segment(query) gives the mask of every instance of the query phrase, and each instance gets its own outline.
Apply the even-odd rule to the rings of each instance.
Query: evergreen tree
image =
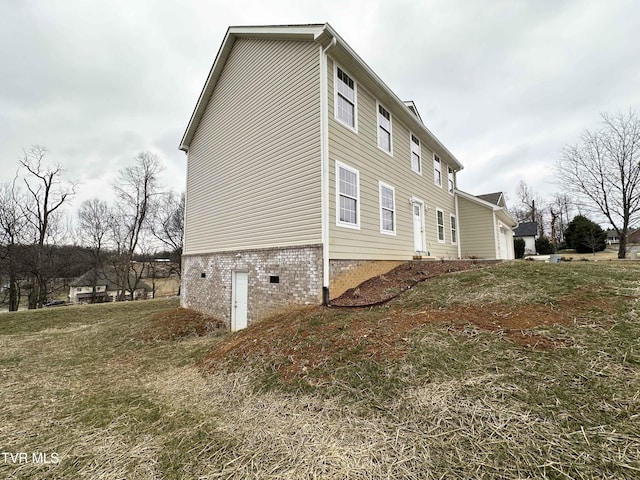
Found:
[[[566,247],[574,249],[579,253],[593,253],[604,250],[606,246],[606,233],[599,225],[582,215],[577,215],[567,226],[565,233]]]

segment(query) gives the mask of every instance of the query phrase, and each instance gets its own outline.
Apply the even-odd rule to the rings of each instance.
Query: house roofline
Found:
[[[467,200],[489,209],[495,212],[503,212],[511,223],[512,223],[511,227],[516,227],[518,223],[513,216],[509,212],[506,207],[502,207],[498,205],[493,204],[484,200],[473,195],[458,189],[454,189],[454,193],[459,196]]]
[[[236,39],[241,38],[263,38],[287,40],[315,41],[323,47],[329,47],[327,52],[341,50],[354,60],[364,74],[368,76],[384,95],[395,103],[395,111],[400,114],[401,120],[414,130],[421,130],[432,142],[439,152],[456,171],[463,169],[463,165],[457,159],[411,110],[408,105],[396,95],[329,24],[272,25],[260,26],[233,26],[228,28],[192,114],[179,146],[180,150],[187,152],[198,125]],[[335,43],[330,45],[335,38]]]

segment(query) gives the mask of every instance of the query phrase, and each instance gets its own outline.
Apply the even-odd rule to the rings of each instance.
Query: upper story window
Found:
[[[441,160],[440,160],[439,156],[434,153],[433,159],[434,171],[434,183],[438,186],[442,186]]]
[[[457,231],[456,216],[454,215],[450,215],[450,223],[451,243],[456,245],[457,241]]]
[[[395,189],[391,186],[379,181],[380,216],[380,229],[382,233],[395,234],[396,232],[395,198]]]
[[[356,130],[356,89],[354,80],[340,68],[336,66],[336,77],[335,81],[336,87],[336,97],[335,114],[336,118],[349,127]]]
[[[359,228],[359,211],[360,207],[359,196],[359,172],[339,162],[336,162],[336,190],[338,199],[337,204],[337,225],[353,228]]]
[[[392,125],[391,116],[389,112],[382,105],[378,104],[378,146],[383,150],[388,153],[392,153],[392,142],[391,137],[392,133]]]
[[[454,173],[453,169],[450,167],[448,167],[448,189],[449,193],[453,194],[455,186]]]
[[[421,174],[421,151],[420,142],[418,138],[412,134],[410,136],[411,143],[411,166],[412,170],[420,174]]]
[[[437,210],[437,228],[438,242],[440,243],[444,243],[445,241],[444,218],[444,214],[442,210],[438,209]]]

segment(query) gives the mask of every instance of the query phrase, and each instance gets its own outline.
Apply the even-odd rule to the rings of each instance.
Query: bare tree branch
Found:
[[[618,258],[626,258],[626,239],[630,225],[637,220],[640,208],[640,120],[634,110],[626,114],[618,113],[614,115],[602,114],[602,127],[595,131],[585,130],[577,145],[567,145],[556,165],[557,176],[560,184],[566,192],[574,194],[582,207],[595,213],[603,215],[616,231],[620,239]]]

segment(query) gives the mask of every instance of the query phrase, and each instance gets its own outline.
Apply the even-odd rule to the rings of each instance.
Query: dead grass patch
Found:
[[[226,325],[223,321],[186,308],[178,308],[160,312],[151,317],[147,326],[135,334],[136,339],[145,342],[178,340],[190,337],[197,337],[209,335],[226,333],[227,330]]]

